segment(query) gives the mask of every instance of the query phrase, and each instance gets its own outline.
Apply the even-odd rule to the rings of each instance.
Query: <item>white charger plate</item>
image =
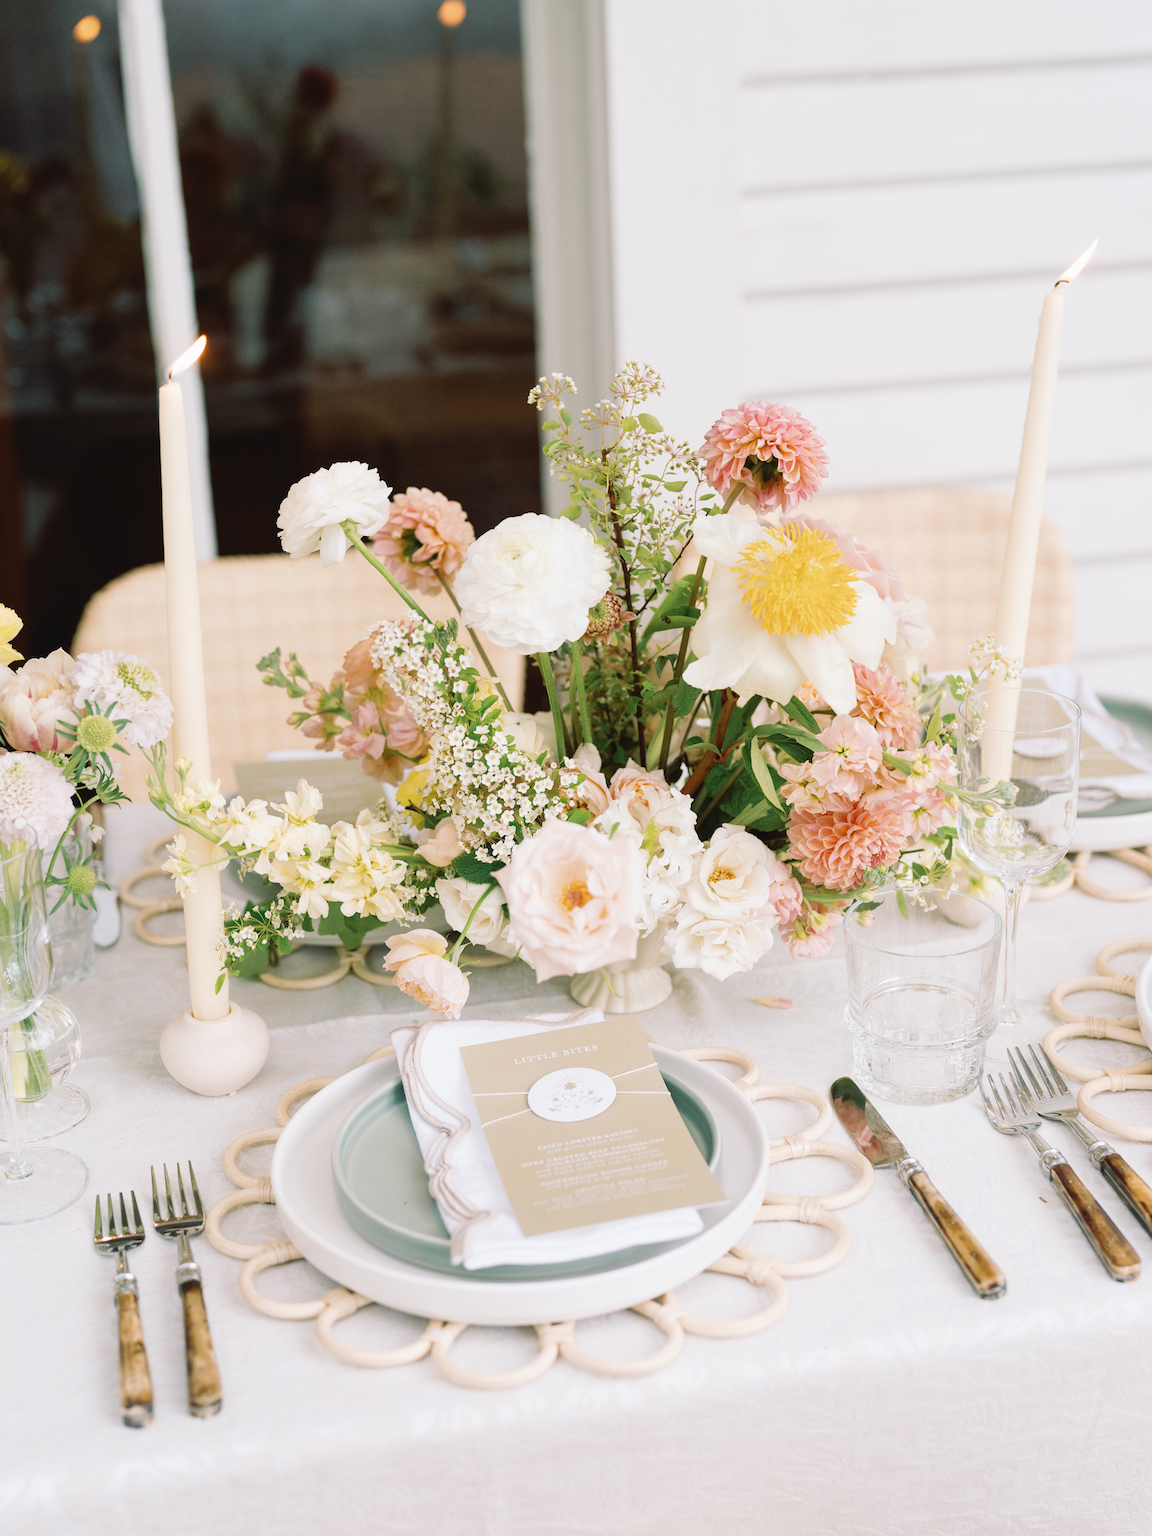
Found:
[[[746,1233],[759,1207],[768,1176],[768,1137],[748,1097],[709,1066],[664,1047],[652,1047],[657,1064],[669,1066],[707,1104],[720,1130],[721,1157],[716,1175],[729,1201],[701,1211],[703,1231],[666,1251],[605,1273],[543,1280],[487,1281],[474,1271],[466,1275],[443,1275],[404,1262],[375,1248],[350,1227],[338,1205],[332,1172],[332,1147],[345,1118],[363,1098],[399,1076],[395,1057],[370,1063],[341,1076],[297,1111],[277,1142],[270,1173],[278,1214],[287,1234],[303,1256],[327,1276],[377,1302],[417,1316],[470,1324],[520,1326],[601,1315],[653,1298],[701,1273]]]

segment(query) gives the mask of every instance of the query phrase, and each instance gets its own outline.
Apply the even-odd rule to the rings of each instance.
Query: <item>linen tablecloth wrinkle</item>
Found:
[[[92,1167],[90,1195],[53,1220],[0,1233],[2,1383],[0,1529],[4,1536],[350,1536],[386,1530],[393,1536],[541,1536],[615,1531],[633,1536],[1040,1536],[1146,1536],[1152,1492],[1152,1279],[1114,1286],[1039,1173],[1032,1151],[989,1130],[976,1098],[925,1110],[886,1105],[885,1115],[1009,1275],[1005,1300],[977,1301],[901,1184],[881,1171],[872,1194],[851,1212],[852,1252],[838,1269],[798,1287],[776,1328],[735,1342],[690,1338],[675,1365],[647,1380],[607,1380],[558,1366],[534,1386],[506,1394],[471,1394],[444,1381],[424,1362],[387,1373],[352,1369],[324,1352],[310,1326],[257,1317],[237,1292],[238,1265],[201,1242],[197,1252],[225,1390],[222,1415],[201,1423],[186,1414],[182,1322],[171,1248],[151,1235],[133,1257],[157,1403],[154,1426],[134,1432],[119,1424],[116,1324],[108,1266],[91,1247],[92,1198],[97,1190],[147,1189],[149,1164],[192,1158],[207,1204],[228,1191],[221,1153],[240,1131],[274,1123],[277,1097],[301,1079],[346,1071],[418,1014],[401,995],[348,977],[330,990],[287,994],[239,981],[233,995],[269,1020],[272,1055],[256,1082],[226,1099],[197,1099],[166,1077],[156,1049],[161,1027],[187,1003],[181,952],[144,947],[128,932],[67,999],[81,1017],[86,1051],[74,1077],[93,1097],[92,1116],[64,1138]],[[753,973],[718,985],[697,972],[678,975],[671,998],[642,1022],[663,1045],[736,1045],[758,1058],[762,1079],[826,1087],[851,1066],[842,954],[795,964],[777,946]],[[1020,1038],[1037,1041],[1052,1021],[1042,1002],[1057,979],[1088,972],[1106,941],[1148,931],[1147,913],[1073,894],[1022,913],[1021,992],[1034,1012]],[[470,1013],[492,1019],[571,1007],[562,978],[538,987],[523,966],[474,973]],[[533,1353],[534,1335],[470,1329],[453,1356],[482,1369],[506,1368]],[[600,1353],[643,1354],[652,1348],[651,1325],[632,1314],[579,1325],[579,1339]],[[416,1336],[424,1323],[371,1308],[340,1325],[349,1340],[380,1348]],[[1150,1244],[1059,1126],[1050,1133],[1152,1268]],[[696,1310],[725,1315],[750,1304],[744,1285],[713,1274],[677,1293]],[[806,1228],[757,1228],[749,1243],[788,1256],[817,1252],[827,1238]],[[838,1170],[807,1160],[772,1168],[773,1187],[799,1193],[828,1188]],[[113,875],[132,868],[152,827],[133,817],[109,832]],[[261,1278],[271,1295],[319,1295],[330,1282],[299,1264]],[[231,1217],[226,1229],[242,1237],[278,1235],[274,1211],[259,1208]],[[810,1110],[764,1104],[774,1135],[799,1129]],[[1143,1177],[1152,1177],[1152,1149],[1121,1147]],[[1085,1042],[1121,1064],[1138,1054],[1134,1047]],[[757,1006],[763,994],[794,999],[788,1012]]]

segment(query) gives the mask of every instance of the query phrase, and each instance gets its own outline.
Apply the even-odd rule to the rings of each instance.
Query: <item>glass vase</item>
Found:
[[[60,901],[62,888],[56,885],[49,892],[52,962],[51,988],[55,994],[86,980],[94,963],[93,933],[97,917],[96,908],[74,901],[69,895]],[[91,857],[92,847],[87,827],[78,825],[67,835],[55,869],[61,874],[64,858],[72,865],[87,861]],[[45,871],[47,876],[48,853],[44,855]]]
[[[0,1100],[8,1149],[7,1160],[0,1164],[0,1224],[27,1223],[53,1214],[72,1204],[87,1189],[88,1168],[78,1156],[63,1149],[40,1147],[30,1150],[24,1145],[13,1070],[14,1055],[18,1060],[22,1094],[49,1094],[53,1076],[47,1055],[36,1043],[36,1016],[46,998],[52,967],[49,925],[40,850],[17,841],[0,847]]]

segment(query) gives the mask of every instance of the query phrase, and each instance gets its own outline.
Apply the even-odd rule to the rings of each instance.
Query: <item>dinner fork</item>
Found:
[[[1031,1066],[1019,1047],[1015,1048],[1016,1061],[1010,1048],[1008,1055],[1017,1084],[1026,1090],[1031,1083],[1037,1113],[1045,1118],[1065,1122],[1087,1148],[1094,1165],[1147,1231],[1152,1235],[1152,1189],[1110,1145],[1096,1135],[1094,1130],[1081,1116],[1075,1095],[1054,1065],[1030,1046]]]
[[[154,1228],[159,1235],[177,1240],[179,1257],[176,1275],[183,1303],[189,1407],[192,1416],[207,1418],[219,1413],[222,1403],[222,1389],[204,1302],[201,1270],[193,1259],[189,1238],[202,1234],[205,1226],[203,1206],[192,1166],[189,1161],[189,1177],[194,1209],[189,1211],[181,1168],[177,1163],[180,1214],[175,1211],[170,1180],[166,1164],[163,1168],[168,1216],[162,1217],[155,1170],[151,1168]]]
[[[94,1243],[98,1252],[117,1256],[118,1262],[114,1290],[119,1320],[119,1350],[122,1421],[128,1427],[145,1427],[153,1420],[153,1391],[139,1310],[137,1281],[128,1268],[127,1253],[144,1242],[145,1232],[134,1191],[130,1191],[133,1221],[129,1223],[124,1196],[119,1194],[120,1226],[117,1231],[111,1192],[107,1194],[107,1234],[103,1228],[100,1196],[96,1196],[95,1209]]]
[[[1084,1185],[1061,1152],[1047,1143],[1038,1133],[1040,1118],[1027,1091],[1019,1089],[1019,1100],[1002,1074],[999,1089],[989,1073],[986,1088],[980,1084],[987,1117],[994,1128],[1003,1134],[1024,1136],[1039,1156],[1042,1168],[1085,1234],[1101,1262],[1114,1280],[1124,1282],[1137,1279],[1141,1270],[1139,1256]]]

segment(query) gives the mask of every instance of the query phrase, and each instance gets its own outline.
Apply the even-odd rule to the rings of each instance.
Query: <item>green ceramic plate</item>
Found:
[[[429,1190],[421,1152],[412,1126],[401,1082],[397,1078],[368,1096],[346,1117],[333,1146],[333,1174],[338,1203],[352,1228],[374,1246],[398,1259],[447,1274],[491,1280],[536,1280],[596,1273],[633,1263],[668,1249],[674,1244],[650,1244],[615,1253],[553,1265],[503,1266],[468,1272],[450,1263],[448,1235]],[[720,1156],[719,1130],[709,1108],[689,1088],[664,1069],[664,1080],[684,1123],[714,1173]]]

